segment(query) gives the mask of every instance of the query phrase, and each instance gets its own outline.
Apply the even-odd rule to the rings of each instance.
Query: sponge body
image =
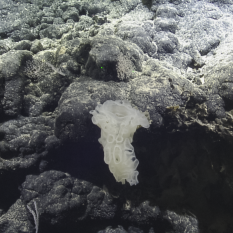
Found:
[[[99,141],[102,145],[104,149],[104,160],[109,166],[110,171],[118,182],[122,182],[122,184],[125,184],[125,180],[129,182],[131,186],[132,185],[136,185],[138,181],[137,177],[139,172],[135,170],[140,162],[136,159],[133,146],[131,144],[133,140],[133,136],[136,130],[139,125],[145,128],[149,128],[149,124],[148,120],[143,113],[136,109],[132,108],[131,104],[126,100],[117,100],[115,101],[109,100],[102,104],[98,104],[95,109],[89,112],[93,115],[92,122],[101,128],[101,136],[99,139]]]

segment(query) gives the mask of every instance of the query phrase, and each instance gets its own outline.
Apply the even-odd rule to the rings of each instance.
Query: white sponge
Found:
[[[136,185],[138,181],[137,177],[139,172],[135,170],[140,162],[136,159],[133,146],[131,144],[133,140],[133,135],[138,127],[136,126],[141,126],[145,128],[149,128],[149,121],[143,113],[136,109],[132,108],[131,104],[126,100],[117,100],[115,101],[109,100],[102,104],[98,104],[96,108],[89,112],[93,115],[92,122],[101,128],[101,136],[98,141],[102,144],[104,151],[104,160],[109,166],[109,168],[112,173],[117,181],[125,185],[125,180],[129,182],[131,186],[132,185]]]

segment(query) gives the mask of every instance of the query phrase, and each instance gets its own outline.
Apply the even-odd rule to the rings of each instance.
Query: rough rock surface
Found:
[[[189,232],[226,233],[233,232],[232,218],[233,194],[233,0],[214,1],[122,0],[86,0],[78,1],[47,0],[0,0],[0,190],[0,233],[22,233],[35,232],[36,224],[39,232],[134,233],[170,232],[179,233]],[[139,184],[133,187],[117,183],[103,160],[103,151],[98,141],[100,130],[92,124],[90,110],[94,109],[98,103],[118,99],[127,99],[132,105],[149,116],[151,123],[149,130],[139,128],[135,134],[133,144],[136,156],[139,161]],[[39,225],[35,220],[29,208],[38,213]]]

